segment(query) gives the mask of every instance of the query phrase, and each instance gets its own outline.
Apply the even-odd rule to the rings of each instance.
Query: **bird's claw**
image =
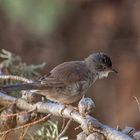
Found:
[[[73,112],[78,111],[78,107],[74,107],[70,105],[66,105],[64,104],[63,110],[62,108],[60,112],[61,116],[63,116],[63,113],[66,108],[70,108],[71,109],[70,114],[70,116]]]

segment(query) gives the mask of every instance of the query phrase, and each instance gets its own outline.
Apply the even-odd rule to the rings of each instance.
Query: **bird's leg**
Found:
[[[79,108],[75,106],[71,106],[73,107],[73,111],[71,113],[74,111],[78,111],[79,113]],[[84,94],[80,100],[84,98],[85,98],[85,96]]]
[[[78,107],[66,104],[62,104],[64,105],[64,107],[61,111],[60,113],[63,117],[63,110],[64,112],[65,108],[69,107],[72,108],[71,112],[70,113],[71,115],[74,111],[78,111],[79,113],[79,108]],[[81,99],[84,99],[85,97],[85,95],[83,95]]]
[[[63,104],[63,107],[61,111],[60,109],[60,113],[62,117],[63,115],[63,113],[66,107],[66,104]]]
[[[63,112],[65,109],[69,107],[69,108],[73,108],[72,109],[70,113],[71,115],[74,111],[78,111],[79,113],[79,108],[78,107],[67,104],[62,104],[65,106],[63,108],[60,112],[60,113],[63,117]],[[85,96],[84,94],[80,100],[85,98]]]
[[[73,107],[73,109],[70,113],[70,116],[73,112],[78,111],[79,111],[78,108],[78,107]]]
[[[75,106],[71,106],[73,107],[73,109],[71,113],[75,111],[78,111],[79,113],[79,108]],[[85,98],[85,96],[84,94],[80,100],[84,98]]]
[[[75,107],[71,105],[65,104],[63,104],[64,106],[62,110],[61,109],[60,113],[63,117],[63,113],[66,108],[70,108],[71,109],[70,114],[75,111],[78,111],[78,107]]]
[[[69,105],[65,104],[63,104],[63,107],[61,111],[60,112],[61,116],[63,116],[63,113],[65,109],[69,107]]]

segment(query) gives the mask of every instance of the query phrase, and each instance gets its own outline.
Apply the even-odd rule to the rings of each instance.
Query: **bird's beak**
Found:
[[[118,71],[113,68],[111,68],[111,72],[119,73],[118,72]]]

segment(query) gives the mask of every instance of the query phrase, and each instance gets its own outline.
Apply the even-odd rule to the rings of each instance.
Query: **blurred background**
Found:
[[[88,91],[87,96],[93,98],[96,104],[95,112],[94,115],[97,119],[105,124],[115,127],[118,125],[121,127],[130,126],[140,129],[140,113],[136,102],[133,97],[136,96],[140,101],[140,33],[140,0],[61,0],[0,0],[0,49],[5,49],[14,53],[22,57],[24,61],[31,65],[31,63],[38,64],[43,62],[47,62],[46,68],[41,71],[42,75],[47,73],[56,65],[65,61],[80,60],[92,53],[100,51],[109,54],[113,62],[113,66],[120,72],[116,75],[112,73],[109,78],[97,81],[95,85]],[[67,134],[71,139],[75,136],[71,131]],[[75,128],[72,124],[70,129]]]

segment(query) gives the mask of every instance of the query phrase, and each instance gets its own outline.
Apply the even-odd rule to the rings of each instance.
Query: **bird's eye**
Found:
[[[98,65],[97,68],[97,70],[101,71],[106,70],[106,66],[102,65]]]
[[[107,68],[104,66],[102,66],[102,69],[105,70]]]

